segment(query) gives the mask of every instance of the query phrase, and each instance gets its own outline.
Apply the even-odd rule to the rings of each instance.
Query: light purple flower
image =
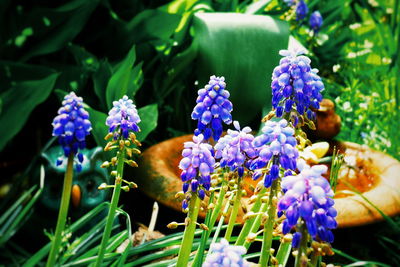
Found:
[[[330,230],[337,227],[337,223],[335,219],[337,212],[334,207],[333,192],[329,183],[322,175],[327,171],[327,167],[323,165],[308,166],[303,160],[299,160],[298,164],[299,174],[282,178],[281,186],[285,194],[278,202],[278,216],[285,214],[286,218],[283,222],[283,226],[282,230],[284,234],[288,233],[291,229],[296,228],[301,219],[305,222],[308,232],[314,240],[319,240],[332,243],[334,238],[333,234]],[[298,242],[293,238],[293,246],[297,248]]]
[[[224,267],[247,267],[251,265],[245,260],[241,257],[247,252],[244,246],[238,246],[230,245],[226,239],[221,239],[219,243],[211,244],[210,252],[206,258],[202,266],[205,267],[215,267],[219,266]]]
[[[220,167],[229,167],[232,171],[237,170],[240,177],[243,176],[244,168],[249,168],[249,160],[255,158],[257,155],[256,149],[254,148],[252,143],[255,137],[251,133],[251,127],[246,127],[241,130],[238,122],[234,121],[233,123],[236,130],[232,130],[228,129],[227,133],[224,137],[220,138],[215,146],[215,158],[220,159]]]
[[[182,170],[181,174],[181,178],[184,183],[183,188],[184,194],[190,190],[192,192],[197,193],[200,198],[203,199],[205,195],[205,191],[208,191],[210,189],[211,181],[210,175],[214,170],[215,160],[213,156],[213,149],[211,145],[203,142],[204,138],[202,134],[197,136],[193,136],[193,142],[189,141],[184,143],[184,148],[182,152],[183,157],[179,164],[179,168]],[[183,204],[183,209],[187,209],[187,200],[184,200]]]
[[[280,166],[285,170],[296,170],[296,160],[298,157],[298,152],[295,146],[296,146],[297,142],[294,136],[294,130],[285,119],[276,122],[268,120],[262,130],[262,134],[256,137],[253,141],[253,146],[258,149],[258,156],[251,164],[250,168],[255,171],[252,179],[258,179],[261,175],[261,170],[256,170],[267,166],[270,161],[271,163],[271,168],[264,178],[264,186],[267,187],[271,186],[273,180],[277,179],[280,175]]]
[[[110,127],[108,132],[114,132],[114,139],[118,139],[121,135],[125,139],[129,137],[129,132],[132,131],[136,132],[140,131],[138,124],[141,121],[137,111],[136,107],[131,99],[130,99],[125,95],[119,100],[113,102],[113,108],[109,111],[109,115],[106,120],[106,125]]]

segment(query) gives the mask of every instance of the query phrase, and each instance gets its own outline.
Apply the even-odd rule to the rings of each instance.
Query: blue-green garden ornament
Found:
[[[100,167],[101,163],[103,162],[102,157],[104,153],[102,147],[98,147],[91,149],[85,149],[81,151],[83,156],[82,171],[74,173],[71,199],[72,209],[71,209],[73,217],[83,214],[109,199],[109,192],[106,190],[99,190],[97,187],[103,183],[108,183],[108,177],[107,170]],[[42,160],[45,167],[45,171],[46,175],[45,180],[45,187],[40,201],[42,205],[52,211],[57,211],[59,207],[62,188],[62,181],[66,166],[66,161],[60,165],[58,167],[56,163],[58,156],[63,153],[62,148],[58,146],[49,149],[49,150],[42,154]]]

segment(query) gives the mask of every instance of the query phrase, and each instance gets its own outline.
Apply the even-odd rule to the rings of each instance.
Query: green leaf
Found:
[[[292,246],[291,247],[291,242],[281,242],[277,253],[276,256],[276,258],[280,266],[286,266],[288,260],[290,255]]]
[[[111,66],[107,60],[105,60],[101,62],[100,61],[98,70],[92,75],[93,82],[95,94],[96,94],[100,101],[100,105],[105,108],[107,106],[106,103],[106,98],[105,94],[107,86],[107,84],[109,80],[112,75],[112,70]]]
[[[138,140],[141,141],[145,140],[148,134],[156,128],[158,119],[158,111],[157,104],[152,104],[138,109],[138,113],[141,119],[141,122],[137,125],[139,126],[141,130],[140,132],[136,134]]]
[[[262,108],[267,105],[271,108],[271,99],[270,82],[273,69],[279,64],[279,50],[287,48],[289,36],[288,26],[286,22],[274,19],[268,16],[264,16],[229,13],[197,13],[194,17],[195,40],[199,45],[198,75],[200,86],[206,84],[211,75],[223,76],[226,78],[227,88],[231,94],[230,99],[234,106],[233,115],[234,120],[239,120],[244,126],[260,115]]]
[[[41,80],[19,82],[12,88],[6,91],[0,95],[3,101],[3,111],[0,116],[0,124],[3,128],[2,133],[2,137],[0,140],[0,151],[2,150],[9,140],[15,136],[21,129],[27,120],[29,116],[35,107],[47,99],[53,88],[58,75],[59,74],[52,74]],[[4,128],[5,126],[7,129],[5,132]]]
[[[26,64],[18,62],[4,61],[0,61],[0,93],[15,85],[15,82],[35,80],[40,80],[45,78],[52,74],[57,72],[53,69],[39,65]]]
[[[181,16],[176,14],[171,14],[160,10],[154,9],[156,10],[145,10],[134,17],[126,26],[126,30],[131,33],[129,37],[135,44],[142,43],[147,41],[156,40],[167,40],[174,33],[180,22]]]
[[[116,68],[111,78],[108,83],[106,90],[106,100],[108,109],[112,109],[112,102],[118,100],[126,94],[129,98],[133,98],[135,94],[140,87],[143,81],[143,74],[141,70],[141,63],[134,68],[133,67],[136,58],[135,47],[133,46],[126,57]]]
[[[65,46],[69,42],[73,40],[81,31],[89,18],[91,14],[98,4],[98,0],[89,1],[81,0],[75,0],[55,9],[41,8],[35,9],[30,13],[26,22],[28,26],[32,25],[34,34],[32,40],[39,40],[35,43],[29,43],[30,38],[25,42],[32,48],[22,57],[22,61],[25,61],[34,56],[48,54],[57,51]],[[45,17],[48,23],[42,23]]]
[[[92,124],[92,134],[98,146],[100,146],[104,148],[107,142],[104,138],[108,132],[108,128],[106,124],[105,124],[107,116],[105,113],[95,110],[93,108],[86,106],[88,107],[85,107],[89,113],[89,118]]]

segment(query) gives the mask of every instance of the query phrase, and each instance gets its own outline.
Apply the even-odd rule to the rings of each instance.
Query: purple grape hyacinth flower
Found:
[[[307,15],[308,11],[308,7],[304,0],[300,0],[297,4],[296,9],[296,19],[299,20],[303,20]]]
[[[333,233],[330,231],[338,226],[335,219],[337,212],[334,207],[333,192],[329,183],[322,175],[327,171],[327,167],[323,165],[308,166],[303,160],[299,160],[297,166],[300,172],[298,175],[284,177],[281,184],[283,190],[285,194],[278,202],[278,216],[285,214],[286,218],[283,222],[282,232],[286,234],[296,227],[301,220],[305,222],[308,232],[314,240],[332,243],[334,239]],[[298,247],[301,237],[301,233],[296,233],[296,238],[293,238],[292,243],[293,247]]]
[[[258,179],[262,174],[262,170],[256,170],[266,166],[270,161],[272,164],[269,173],[264,176],[264,187],[270,187],[273,181],[279,177],[280,166],[285,170],[296,170],[296,159],[298,158],[299,154],[296,148],[297,141],[294,136],[295,131],[284,118],[277,122],[268,120],[262,130],[262,134],[256,137],[253,141],[253,146],[259,149],[258,157],[252,161],[250,168],[255,171],[253,175],[254,180]]]
[[[106,125],[109,126],[109,132],[114,132],[114,140],[117,140],[122,134],[122,138],[127,139],[130,131],[139,132],[140,130],[138,123],[141,121],[137,111],[136,107],[131,99],[130,99],[125,95],[119,100],[113,102],[113,108],[109,111],[109,115],[106,120]]]
[[[323,19],[319,11],[314,11],[311,15],[309,21],[310,27],[316,34],[319,31],[323,23]]]
[[[242,246],[238,246],[230,245],[226,239],[221,239],[219,243],[215,243],[211,244],[210,252],[206,258],[204,263],[203,263],[202,267],[230,266],[241,267],[249,267],[250,263],[243,259],[242,256],[246,253],[246,249]]]
[[[179,164],[179,168],[183,171],[181,173],[181,177],[183,184],[183,192],[186,193],[190,191],[194,193],[197,193],[200,199],[204,199],[205,195],[205,192],[209,190],[211,185],[211,179],[210,174],[214,171],[214,167],[215,161],[213,154],[213,149],[211,145],[203,142],[204,138],[202,134],[197,136],[193,136],[193,142],[189,141],[184,143],[184,148],[182,152],[183,157]],[[188,204],[187,199],[185,199],[182,204],[183,209],[186,209]]]
[[[227,134],[218,140],[217,144],[215,146],[215,158],[220,159],[221,157],[220,164],[221,167],[229,167],[231,171],[237,170],[239,177],[243,176],[245,168],[249,169],[249,161],[257,156],[257,152],[252,143],[255,137],[251,133],[251,127],[246,127],[241,130],[238,122],[234,120],[233,124],[236,130],[232,130],[228,129]]]
[[[81,170],[81,164],[83,161],[83,155],[77,151],[86,147],[85,139],[87,135],[89,135],[92,128],[91,123],[89,120],[89,114],[83,107],[83,99],[79,97],[73,92],[72,92],[65,96],[62,102],[62,107],[58,110],[58,114],[54,119],[52,123],[53,127],[53,136],[57,136],[60,144],[64,151],[64,156],[67,157],[70,155],[77,155],[78,161],[76,167],[77,172]],[[57,159],[57,165],[61,165],[63,161],[63,157]]]
[[[276,116],[281,117],[285,113],[290,113],[293,119],[294,126],[296,126],[299,118],[291,111],[296,110],[298,114],[302,115],[306,112],[308,119],[313,120],[315,119],[315,114],[310,108],[318,109],[322,98],[321,91],[324,91],[324,85],[318,75],[318,69],[311,69],[310,65],[311,61],[307,56],[302,55],[304,51],[299,51],[295,50],[291,51],[287,50],[280,50],[280,55],[285,56],[280,60],[280,64],[274,69],[273,73],[271,86],[272,90],[272,105],[276,110]]]
[[[230,94],[226,88],[225,78],[221,77],[211,76],[208,84],[202,89],[198,90],[198,96],[196,101],[197,105],[195,106],[191,116],[193,120],[198,120],[197,128],[195,131],[195,135],[203,134],[204,140],[208,140],[212,136],[215,141],[218,141],[223,132],[222,121],[226,124],[232,123],[232,119],[231,112],[233,108],[232,103],[228,100]]]

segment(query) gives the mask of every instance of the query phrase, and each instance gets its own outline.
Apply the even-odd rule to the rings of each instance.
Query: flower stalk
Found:
[[[197,219],[200,207],[200,198],[195,194],[193,194],[190,200],[189,207],[188,215],[186,219],[186,225],[178,256],[177,267],[184,267],[188,266],[189,257],[190,255],[193,242]]]
[[[246,238],[250,232],[253,226],[253,225],[257,219],[258,214],[257,216],[246,220],[238,237],[236,241],[235,245],[240,246],[244,245]],[[261,209],[262,205],[262,203],[261,199],[263,195],[265,192],[265,188],[263,188],[259,193],[255,202],[251,210],[254,213],[259,213]]]
[[[57,259],[57,255],[59,252],[62,239],[64,232],[65,225],[68,212],[69,205],[72,187],[73,176],[73,172],[74,154],[71,153],[68,157],[67,163],[67,167],[64,178],[63,190],[62,194],[61,201],[58,218],[54,238],[52,243],[50,252],[46,266],[50,267],[55,265]]]
[[[208,209],[206,214],[205,221],[205,225],[207,226],[208,230],[204,229],[201,236],[199,248],[197,250],[194,261],[193,262],[193,266],[201,266],[203,261],[204,252],[206,244],[208,237],[209,237],[208,232],[210,232],[210,221],[212,214],[212,213],[211,209]],[[212,202],[213,204],[214,196],[214,191],[213,191],[210,196],[209,201],[209,206]]]
[[[226,230],[224,238],[229,242],[230,240],[234,225],[235,225],[238,212],[239,208],[240,208],[242,193],[242,183],[240,177],[238,180],[238,187],[236,193],[234,202],[232,210],[230,216],[227,230]]]
[[[308,236],[307,229],[305,223],[303,222],[300,227],[300,231],[301,235],[300,243],[295,260],[295,267],[300,267],[307,266],[306,253],[307,248]]]
[[[268,207],[268,218],[264,226],[263,240],[262,245],[260,261],[259,262],[261,266],[267,266],[270,255],[270,251],[272,243],[272,238],[273,228],[275,220],[276,208],[276,200],[275,202],[277,192],[278,190],[278,179],[277,179],[272,182],[269,198]]]
[[[97,259],[95,265],[97,267],[101,266],[102,262],[103,262],[104,256],[109,238],[110,238],[112,227],[114,221],[115,215],[119,200],[121,189],[122,180],[123,174],[124,160],[125,154],[125,150],[124,148],[118,152],[117,159],[117,174],[115,180],[115,185],[108,214],[106,224],[101,243]]]

